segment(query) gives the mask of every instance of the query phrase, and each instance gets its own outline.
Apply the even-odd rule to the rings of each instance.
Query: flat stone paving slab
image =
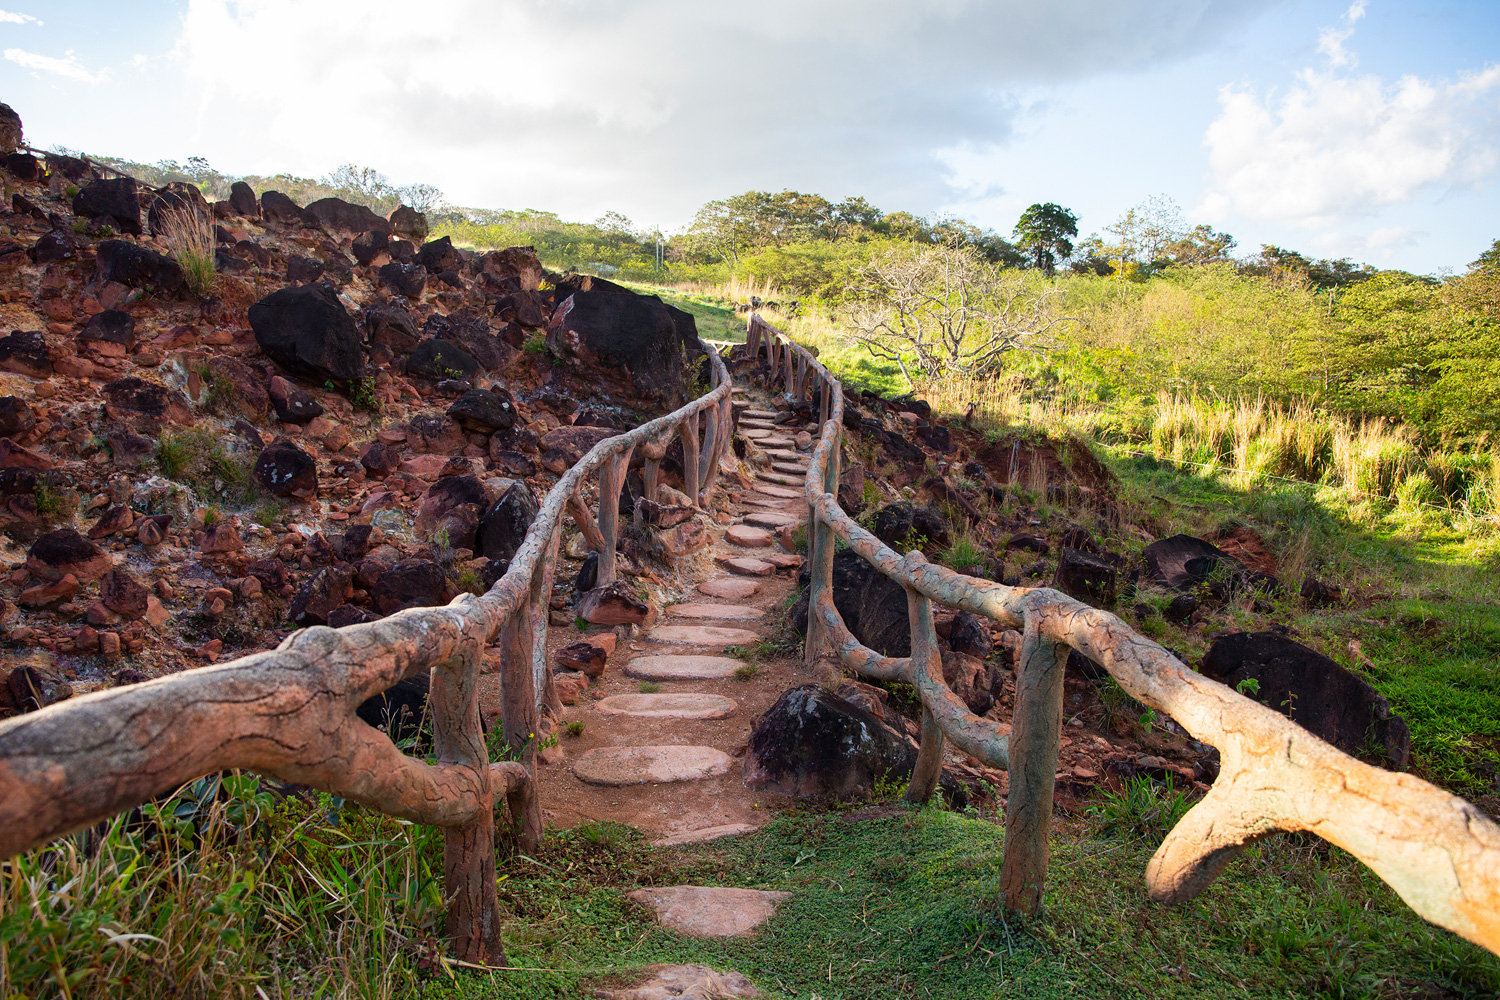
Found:
[[[648,967],[640,971],[650,977],[634,986],[599,990],[590,995],[606,1000],[718,1000],[722,998],[757,998],[764,996],[751,982],[738,972],[719,972],[702,965],[668,965]]]
[[[653,846],[664,847],[707,842],[731,836],[738,836],[754,832],[760,828],[753,824],[737,823],[694,829],[677,833],[653,842]]]
[[[669,606],[666,610],[669,615],[677,617],[726,621],[752,621],[764,617],[764,610],[755,607],[691,602],[685,602]]]
[[[744,437],[751,440],[763,440],[774,436],[774,432],[769,428],[742,428],[739,429],[739,433]]]
[[[796,477],[782,473],[770,472],[763,472],[758,474],[757,479],[774,484],[793,486],[803,485],[805,481],[805,477]]]
[[[746,663],[742,660],[729,657],[702,655],[658,655],[654,656],[637,656],[626,664],[625,673],[633,678],[649,680],[710,680],[730,677]]]
[[[760,590],[760,584],[750,579],[729,577],[717,577],[698,584],[697,590],[706,596],[734,600],[748,599]]]
[[[781,436],[763,437],[757,441],[757,444],[764,448],[773,448],[780,449],[793,447],[795,443],[792,438]]]
[[[791,475],[805,475],[808,469],[807,463],[794,463],[782,461],[777,461],[772,464],[773,471]]]
[[[771,563],[779,568],[792,568],[801,566],[804,561],[802,555],[784,552],[771,552],[763,556],[764,560]]]
[[[757,633],[746,629],[701,625],[660,625],[646,631],[646,638],[653,642],[722,647],[730,645],[757,641],[760,637]]]
[[[631,693],[606,697],[595,703],[595,709],[604,714],[656,718],[697,719],[721,719],[733,714],[737,707],[737,701],[720,695],[692,693]]]
[[[721,560],[721,564],[732,573],[743,576],[771,576],[775,571],[775,565],[762,559],[750,557],[732,557]]]
[[[742,523],[759,528],[768,529],[777,529],[782,527],[799,525],[805,523],[806,517],[794,514],[773,512],[769,511],[755,511],[745,515]]]
[[[768,498],[749,497],[741,498],[738,502],[754,508],[782,511],[791,510],[795,501],[781,498]]]
[[[724,537],[725,541],[738,546],[751,548],[768,546],[773,543],[774,537],[771,532],[764,529],[743,524],[729,526],[726,530]]]
[[[685,935],[700,938],[713,938],[749,936],[774,914],[780,902],[789,897],[790,893],[723,887],[675,886],[641,889],[629,893],[629,898],[653,908],[660,924]]]
[[[668,783],[700,780],[725,773],[733,766],[733,759],[721,751],[710,747],[687,745],[681,746],[604,747],[586,751],[571,765],[574,775],[586,783],[614,787],[653,783]]]
[[[774,460],[780,460],[805,463],[809,460],[809,456],[800,452],[794,450],[780,449],[767,449],[766,454]]]
[[[742,411],[742,418],[774,420],[777,415],[777,411],[752,407]]]
[[[789,499],[801,499],[804,495],[802,491],[790,487],[771,485],[759,485],[751,496],[759,494],[767,496]]]

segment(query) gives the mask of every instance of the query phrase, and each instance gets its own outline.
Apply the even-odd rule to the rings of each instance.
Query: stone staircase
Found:
[[[544,804],[571,797],[614,807],[598,819],[621,814],[649,830],[658,826],[657,846],[680,846],[748,833],[760,826],[742,807],[756,795],[745,786],[734,752],[742,749],[751,718],[793,684],[806,679],[800,663],[779,663],[775,669],[758,669],[724,651],[731,646],[750,646],[771,635],[792,582],[784,571],[796,572],[803,560],[782,546],[783,533],[805,525],[807,514],[802,492],[808,456],[796,447],[799,432],[804,446],[811,438],[804,427],[775,422],[777,414],[763,398],[741,412],[737,431],[766,453],[772,464],[749,489],[731,495],[731,519],[714,545],[712,571],[681,602],[663,608],[660,620],[621,644],[593,698],[582,697],[566,718],[583,722],[591,747],[548,769]],[[653,907],[663,924],[695,936],[738,936],[753,933],[787,894],[738,889],[679,886],[642,890],[632,896]],[[736,386],[736,403],[748,401]],[[687,789],[690,785],[707,791],[701,796]]]

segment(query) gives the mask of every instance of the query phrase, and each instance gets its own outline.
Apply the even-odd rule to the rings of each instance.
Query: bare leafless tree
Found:
[[[853,329],[856,337],[875,357],[895,363],[913,389],[918,379],[933,380],[948,375],[982,376],[998,368],[1006,354],[1016,350],[1037,350],[1049,344],[1048,334],[1070,318],[1056,314],[1060,289],[1050,284],[1039,288],[1036,279],[984,262],[969,247],[952,246],[900,249],[878,254],[860,273],[845,309],[845,320]]]

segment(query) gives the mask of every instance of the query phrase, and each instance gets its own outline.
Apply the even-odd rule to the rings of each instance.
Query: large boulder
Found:
[[[418,249],[415,260],[433,274],[460,268],[463,264],[463,259],[459,252],[453,245],[450,237],[445,236],[435,240],[425,243]]]
[[[72,528],[60,528],[45,533],[36,538],[27,554],[26,569],[31,575],[47,581],[56,581],[71,574],[83,584],[98,579],[112,568],[112,561],[104,550]]]
[[[476,554],[487,558],[508,560],[513,558],[538,514],[539,506],[536,496],[524,481],[518,480],[513,482],[485,512],[481,519],[476,538]]]
[[[467,475],[441,477],[426,490],[414,522],[413,531],[419,538],[431,538],[440,530],[447,533],[449,547],[474,549],[476,528],[481,514],[488,505],[488,498],[484,487],[476,477]]]
[[[1234,633],[1217,639],[1201,663],[1201,672],[1278,711],[1312,733],[1351,755],[1366,756],[1373,752],[1400,770],[1409,764],[1410,734],[1404,718],[1392,714],[1387,699],[1356,675],[1329,658],[1277,632]]]
[[[406,364],[407,373],[435,381],[450,380],[468,380],[480,369],[475,359],[456,345],[445,340],[432,339],[421,342],[412,352]]]
[[[1062,547],[1054,582],[1057,589],[1080,601],[1095,607],[1110,608],[1115,604],[1117,583],[1117,570],[1112,563],[1093,554],[1069,547]]]
[[[331,283],[321,282],[302,286],[282,288],[249,307],[249,319],[257,342],[265,354],[287,371],[318,382],[333,381],[347,384],[364,376],[365,365],[359,333],[354,319],[342,305]]]
[[[353,570],[346,564],[341,563],[324,567],[306,581],[289,602],[287,612],[289,619],[301,627],[329,624],[330,618],[337,609],[343,606],[352,593]]]
[[[448,410],[448,414],[469,432],[487,434],[499,430],[505,430],[514,426],[516,413],[513,399],[507,390],[497,388],[489,390],[471,390],[460,396]]]
[[[281,439],[264,448],[258,457],[253,469],[253,479],[272,496],[292,497],[306,500],[317,495],[318,481],[316,460],[289,440]]]
[[[391,211],[387,218],[388,224],[386,234],[392,233],[407,240],[418,242],[425,240],[429,230],[425,215],[405,205],[401,205]]]
[[[408,354],[422,341],[418,328],[410,313],[401,308],[376,306],[369,309],[365,315],[365,325],[369,341],[372,345],[383,344],[396,354]]]
[[[97,250],[97,270],[100,283],[115,282],[131,287],[145,289],[165,295],[175,294],[185,282],[183,271],[176,261],[142,246],[122,240],[107,240],[100,243]]]
[[[423,672],[401,680],[387,690],[364,701],[356,708],[356,715],[370,726],[384,729],[393,741],[400,742],[420,735],[424,721],[429,722],[428,703],[430,680],[429,673]]]
[[[0,339],[0,370],[20,374],[39,379],[47,378],[54,372],[53,356],[43,334],[38,331],[15,330]]]
[[[23,141],[22,119],[8,104],[0,104],[0,154],[13,154]]]
[[[406,608],[440,606],[446,604],[453,594],[442,566],[430,560],[420,559],[406,559],[395,563],[382,573],[371,591],[371,598],[384,616]]]
[[[266,220],[286,224],[302,225],[305,221],[303,210],[288,196],[277,191],[266,191],[261,195],[260,202],[261,214]]]
[[[140,433],[158,434],[168,424],[190,425],[193,420],[187,398],[182,392],[132,376],[111,380],[99,389],[104,401],[104,416],[112,422],[125,424]]]
[[[313,202],[303,209],[303,217],[310,226],[315,226],[336,237],[350,237],[366,232],[381,232],[388,235],[391,230],[390,223],[365,206],[354,204],[335,197],[327,197]]]
[[[481,259],[481,271],[487,284],[501,292],[534,292],[538,290],[545,273],[545,269],[536,255],[534,247],[521,246],[485,253]]]
[[[378,274],[382,284],[396,294],[411,299],[419,299],[426,287],[427,270],[420,265],[393,261],[380,268]]]
[[[913,548],[926,548],[933,545],[943,547],[948,545],[950,535],[948,522],[940,512],[928,507],[918,507],[906,501],[899,501],[887,505],[876,512],[874,523],[874,532],[883,542],[903,553]]]
[[[236,215],[249,219],[257,218],[260,214],[260,206],[253,189],[245,181],[236,181],[231,186],[229,201],[230,208]]]
[[[846,626],[862,644],[886,656],[901,657],[910,655],[910,636],[906,592],[898,583],[881,573],[852,549],[835,553],[832,571],[832,595],[835,606]],[[790,612],[791,625],[800,633],[806,633],[809,591],[805,590]]]
[[[1218,596],[1237,591],[1258,590],[1273,591],[1279,589],[1279,583],[1274,577],[1251,570],[1237,559],[1207,541],[1183,533],[1150,543],[1142,552],[1152,579],[1163,586],[1180,591],[1196,591],[1203,587]]]
[[[558,295],[576,287],[555,311],[548,326],[547,342],[555,354],[587,364],[620,369],[632,379],[636,391],[674,408],[686,401],[687,364],[696,364],[705,354],[692,316],[662,302],[658,297],[640,295],[601,279],[585,279],[560,286]]]
[[[73,198],[72,208],[75,215],[91,218],[108,217],[117,223],[120,231],[138,236],[143,232],[140,210],[138,185],[132,177],[94,180],[83,186]]]
[[[159,189],[151,202],[147,218],[148,225],[153,234],[161,235],[174,224],[173,219],[185,215],[198,220],[206,220],[212,217],[212,209],[197,186],[184,182],[170,182]]]
[[[802,799],[862,797],[871,793],[877,780],[890,782],[910,779],[918,753],[913,741],[870,713],[817,684],[806,684],[786,690],[772,707],[755,720],[744,759],[746,783]],[[964,803],[967,797],[961,785],[945,772],[940,783],[956,806]]]
[[[298,424],[306,424],[324,413],[323,407],[305,390],[279,375],[271,377],[267,389],[269,402],[275,409],[278,419],[284,422]]]

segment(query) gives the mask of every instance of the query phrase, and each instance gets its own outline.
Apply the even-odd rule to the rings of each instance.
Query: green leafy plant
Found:
[[[1260,687],[1258,679],[1251,677],[1247,677],[1236,683],[1236,690],[1240,693],[1251,697],[1258,696]]]
[[[569,737],[579,737],[585,732],[585,722],[581,720],[574,720],[568,722],[564,725],[563,730]]]
[[[350,385],[350,400],[354,410],[375,413],[381,412],[382,404],[374,376],[365,376],[353,381]]]
[[[529,336],[523,344],[522,349],[524,353],[534,355],[544,354],[549,352],[549,348],[544,334],[537,332]]]
[[[1140,776],[1127,779],[1120,791],[1102,790],[1096,802],[1086,810],[1096,829],[1103,835],[1159,839],[1174,827],[1191,806],[1185,794],[1175,788],[1170,774],[1165,783],[1159,784]]]

